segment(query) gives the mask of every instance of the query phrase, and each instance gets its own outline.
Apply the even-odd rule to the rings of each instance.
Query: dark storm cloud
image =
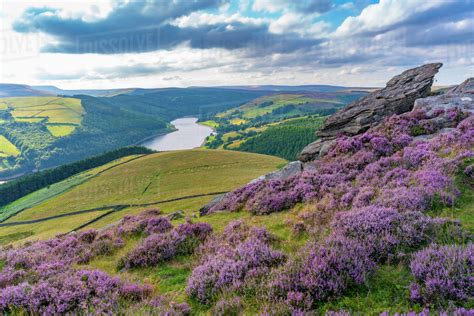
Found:
[[[223,0],[204,0],[196,1],[184,0],[170,5],[163,5],[164,1],[154,1],[144,7],[143,2],[134,2],[115,8],[106,18],[99,21],[89,22],[79,19],[60,17],[55,9],[41,8],[30,8],[24,13],[22,18],[14,23],[14,29],[19,32],[43,32],[56,37],[58,43],[48,45],[41,50],[45,52],[81,54],[86,53],[111,54],[144,52],[171,49],[184,42],[189,43],[192,48],[223,48],[228,49],[251,48],[262,52],[278,52],[282,53],[316,45],[320,41],[300,38],[294,34],[287,34],[279,35],[269,32],[268,25],[243,24],[238,22],[213,25],[205,25],[197,27],[179,27],[166,22],[170,20],[201,9],[215,7],[223,3]]]
[[[190,27],[184,28],[168,24],[160,26],[84,35],[78,35],[70,37],[61,37],[59,44],[51,44],[42,48],[44,52],[81,54],[86,53],[111,54],[145,52],[171,49],[182,43],[186,42],[193,48],[205,49],[210,48],[220,48],[229,49],[250,48],[261,53],[284,53],[317,45],[320,41],[312,39],[304,39],[292,34],[274,34],[268,31],[268,25],[248,25],[235,22],[230,24],[207,25],[194,28]]]
[[[191,13],[200,10],[217,7],[227,2],[227,0],[179,0],[170,2],[169,0],[152,0],[148,1],[132,1],[125,3],[121,2],[117,2],[116,7],[110,12],[106,18],[97,21],[87,22],[78,18],[62,18],[57,15],[58,10],[49,8],[30,8],[25,11],[22,17],[13,24],[14,31],[22,32],[31,32],[38,31],[61,37],[72,37],[84,35],[92,35],[98,32],[111,32],[133,28],[139,28],[162,24],[166,20],[177,18]]]

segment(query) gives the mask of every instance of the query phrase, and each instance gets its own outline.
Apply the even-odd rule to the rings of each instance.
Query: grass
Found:
[[[19,149],[13,144],[4,136],[0,134],[0,157],[9,157],[11,156],[16,157],[21,154],[20,153]]]
[[[73,132],[76,126],[80,124],[84,114],[84,110],[79,99],[56,97],[17,97],[13,98],[3,98],[0,102],[4,108],[9,110],[15,121],[20,122],[37,123],[43,121],[46,123],[61,124],[54,127],[48,125],[47,127],[53,136],[58,137],[66,136]]]
[[[199,122],[199,124],[213,128],[213,129],[219,126],[220,125],[216,122],[212,120],[207,120],[209,121]]]
[[[398,312],[407,312],[411,310],[416,310],[421,311],[419,306],[415,305],[411,307],[408,301],[409,293],[408,287],[413,278],[408,268],[401,265],[399,266],[383,265],[370,277],[365,285],[352,288],[340,299],[323,304],[318,308],[322,315],[327,311],[337,311],[341,310],[350,311],[355,311],[362,315],[380,315],[383,311]]]
[[[442,209],[433,211],[433,215],[444,217],[456,220],[456,219],[461,221],[463,229],[474,235],[474,180],[464,175],[463,172],[464,168],[469,164],[474,163],[474,159],[467,159],[464,165],[456,176],[455,181],[456,186],[460,191],[461,195],[460,196],[452,207],[443,207]]]
[[[0,240],[7,238],[13,234],[24,234],[25,238],[18,238],[14,241],[18,243],[23,243],[27,241],[46,239],[51,238],[59,234],[67,233],[77,227],[79,223],[90,221],[103,213],[102,211],[98,211],[89,213],[70,216],[34,224],[5,227],[0,227]]]
[[[47,125],[47,128],[51,134],[55,137],[62,137],[66,136],[70,134],[74,131],[76,127],[71,125]]]
[[[14,212],[25,209],[16,215],[10,218],[5,222],[12,222],[33,220],[71,212],[117,204],[138,204],[198,194],[231,190],[261,175],[276,169],[284,160],[279,158],[268,156],[238,152],[218,150],[200,150],[194,150],[159,153],[145,156],[104,172],[96,176],[91,176],[81,183],[81,179],[74,177],[42,190],[33,193],[5,207],[4,211]],[[164,204],[159,206],[170,212],[185,208],[188,214],[195,212],[212,197],[204,197]],[[135,213],[141,211],[139,207],[113,213],[95,224],[102,226],[114,222],[129,213]],[[11,233],[10,229],[0,228],[0,237]],[[86,221],[76,221],[76,227],[80,225]],[[37,224],[24,225],[35,227]],[[102,214],[97,212],[96,217]]]
[[[105,169],[129,160],[137,156],[128,156],[130,157],[125,157],[112,162],[104,166],[98,167],[81,173],[67,179],[34,192],[0,208],[0,222],[11,216],[23,210],[28,209],[61,194],[86,181],[97,175]]]
[[[246,120],[238,118],[233,118],[229,120],[230,123],[234,125],[240,125],[246,123]]]

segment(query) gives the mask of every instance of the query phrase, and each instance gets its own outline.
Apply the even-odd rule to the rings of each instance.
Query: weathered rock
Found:
[[[357,135],[380,123],[384,118],[391,115],[404,113],[412,110],[416,99],[426,97],[430,91],[433,81],[434,76],[442,65],[441,63],[432,63],[408,70],[392,78],[387,84],[385,88],[375,91],[351,104],[328,118],[322,127],[316,134],[319,140],[305,147],[300,154],[299,159],[304,162],[310,161],[318,158],[326,153],[332,141],[340,134],[351,135]]]
[[[285,180],[289,178],[302,172],[303,168],[303,165],[301,161],[295,161],[288,163],[286,166],[279,170],[265,175],[258,178],[257,180],[263,179],[268,180],[278,179],[281,180]]]
[[[469,78],[459,85],[453,88],[444,94],[436,96],[428,97],[415,100],[414,110],[421,110],[425,111],[429,115],[438,110],[447,110],[455,108],[459,108],[465,112],[469,112],[474,113],[474,78]]]
[[[171,221],[184,218],[185,216],[184,212],[182,210],[178,210],[176,211],[171,213],[166,216],[171,220]]]
[[[208,213],[212,208],[218,204],[225,198],[226,194],[223,194],[219,195],[213,199],[208,203],[202,207],[199,211],[200,216],[204,216],[208,214]]]

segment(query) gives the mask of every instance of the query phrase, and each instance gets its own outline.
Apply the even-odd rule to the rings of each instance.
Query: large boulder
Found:
[[[325,122],[320,130],[316,133],[318,140],[304,148],[299,156],[299,160],[305,162],[312,161],[325,154],[336,137],[341,134],[348,135],[357,135],[380,123],[385,117],[410,111],[412,110],[416,99],[425,97],[429,94],[433,81],[435,75],[443,64],[440,63],[433,63],[410,69],[392,78],[387,84],[385,88],[373,92],[349,105],[328,118]]]
[[[436,96],[427,97],[427,98],[418,99],[415,101],[414,110],[421,110],[428,113],[429,115],[438,110],[448,110],[456,108],[463,110],[465,112],[469,112],[474,113],[474,78],[469,78],[459,85],[453,88],[444,94]]]

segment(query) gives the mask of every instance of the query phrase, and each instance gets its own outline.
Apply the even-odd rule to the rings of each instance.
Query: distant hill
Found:
[[[44,96],[53,95],[55,94],[47,91],[43,91],[27,85],[17,84],[10,84],[0,83],[0,97],[10,97],[33,96]]]
[[[57,95],[71,96],[78,95],[87,95],[99,97],[109,97],[118,95],[130,92],[134,90],[133,88],[129,89],[96,89],[74,90],[66,90],[58,88],[54,86],[33,86],[33,88],[42,91],[50,93]]]
[[[335,92],[350,89],[347,87],[342,86],[322,85],[300,85],[296,86],[284,85],[256,85],[254,86],[220,86],[215,88],[234,89],[238,89],[260,91],[287,92]]]
[[[205,91],[214,90],[242,90],[264,92],[268,93],[297,92],[319,92],[317,93],[338,92],[359,89],[359,88],[353,88],[340,86],[324,85],[302,85],[298,86],[280,85],[239,86],[196,87],[180,88],[173,87],[165,88],[131,88],[109,89],[63,89],[50,85],[44,85],[32,86],[21,84],[0,84],[0,97],[40,96],[50,95],[65,96],[86,95],[98,97],[111,97],[124,94],[131,95],[143,95],[163,92],[178,91],[189,89],[199,89]],[[361,92],[365,88],[360,88]]]

